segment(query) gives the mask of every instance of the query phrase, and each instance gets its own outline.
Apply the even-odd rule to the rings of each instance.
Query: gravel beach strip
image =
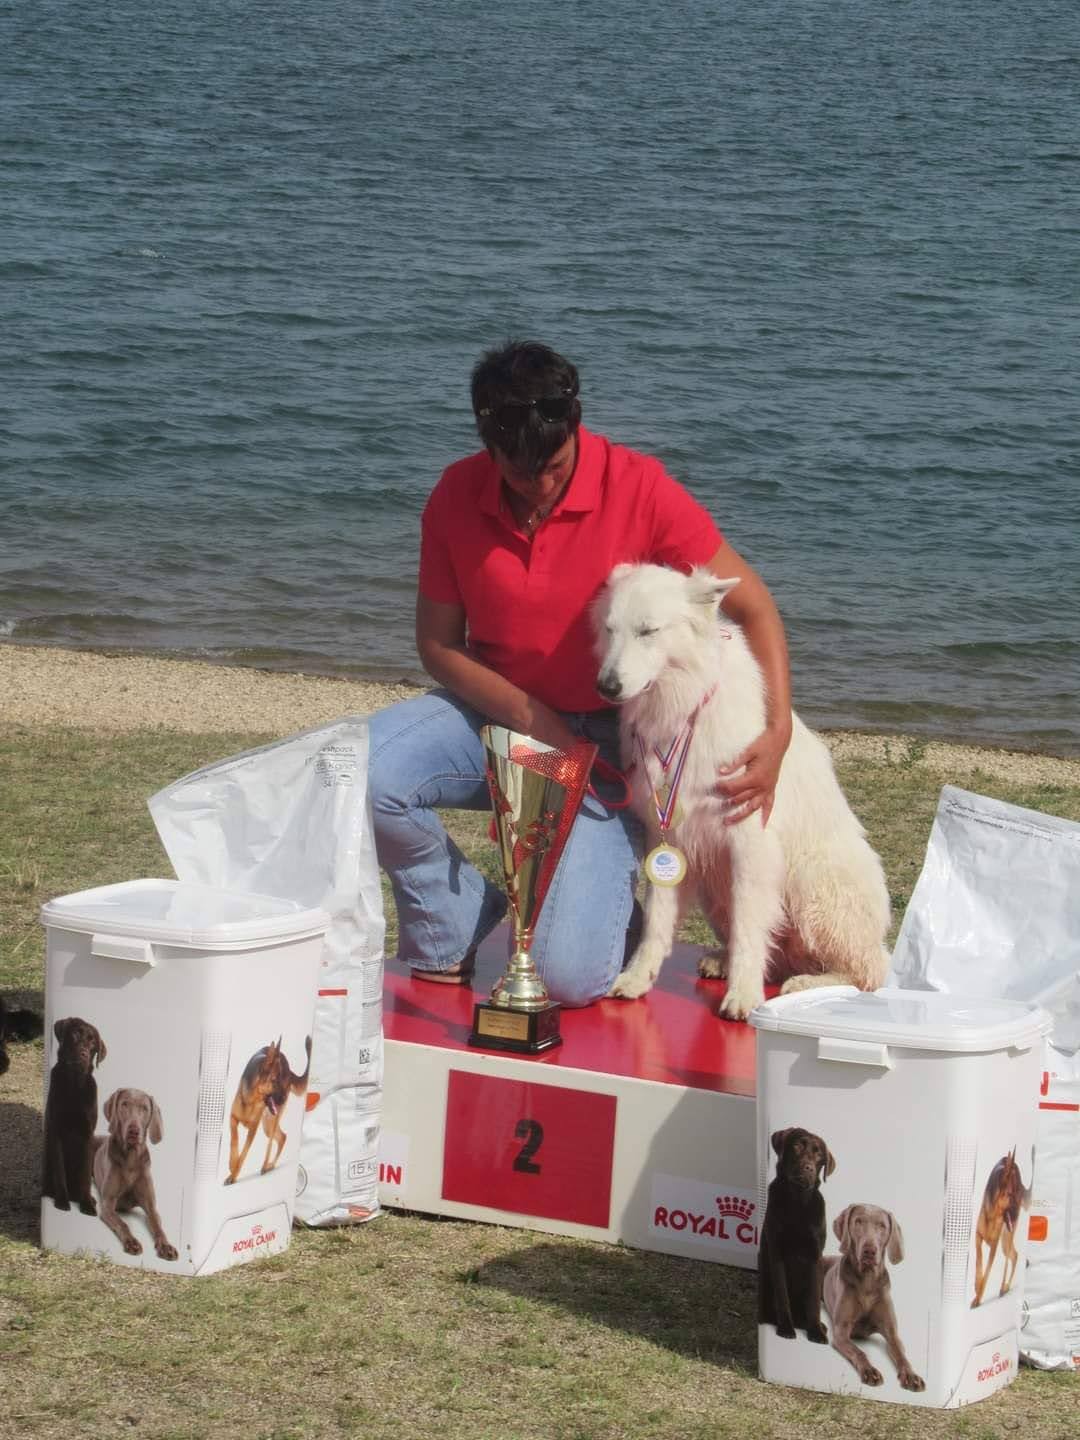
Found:
[[[154,729],[192,733],[239,732],[268,737],[281,737],[349,715],[362,715],[421,692],[411,686],[228,667],[189,660],[0,644],[0,724],[7,726],[61,726],[115,733]],[[1080,760],[896,736],[828,731],[823,736],[836,758],[864,759],[889,764],[917,765],[948,779],[960,780],[978,771],[997,778],[1025,783],[1080,785]]]

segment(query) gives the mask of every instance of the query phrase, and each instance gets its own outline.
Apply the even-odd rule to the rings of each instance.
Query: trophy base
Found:
[[[526,1011],[495,1004],[489,1000],[476,1003],[474,1007],[473,1027],[468,1039],[470,1045],[532,1055],[541,1053],[556,1047],[562,1043],[559,1018],[560,1008],[559,1003],[549,1001],[540,1009]]]

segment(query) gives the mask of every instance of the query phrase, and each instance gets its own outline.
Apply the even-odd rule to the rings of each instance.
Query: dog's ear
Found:
[[[148,1131],[149,1140],[156,1145],[163,1139],[163,1123],[160,1109],[153,1096],[149,1096],[151,1107],[151,1116]]]
[[[117,1100],[121,1092],[115,1091],[105,1100],[103,1108],[103,1112],[107,1121],[111,1124]]]
[[[687,581],[688,592],[692,603],[702,606],[714,614],[728,593],[739,583],[738,577],[723,579],[717,577],[705,567],[697,567],[691,571]]]
[[[99,1065],[107,1057],[107,1049],[96,1027],[90,1027],[93,1029],[94,1039],[92,1050],[92,1065]]]
[[[775,1152],[778,1157],[782,1156],[784,1146],[788,1137],[797,1127],[789,1127],[774,1132],[771,1137],[771,1143]]]
[[[833,1224],[834,1233],[840,1245],[841,1251],[845,1251],[847,1246],[847,1229],[852,1207],[848,1206],[835,1217]]]
[[[904,1257],[903,1238],[901,1228],[895,1217],[889,1211],[890,1227],[890,1234],[887,1246],[887,1255],[890,1262],[895,1265],[901,1262]]]
[[[613,567],[608,576],[607,581],[607,585],[612,585],[631,572],[636,567],[631,563],[623,562]]]
[[[55,1037],[58,1042],[62,1042],[67,1028],[70,1023],[70,1019],[58,1019],[54,1024],[53,1028]]]
[[[836,1162],[830,1150],[825,1146],[824,1178],[827,1179],[834,1171],[836,1167]]]

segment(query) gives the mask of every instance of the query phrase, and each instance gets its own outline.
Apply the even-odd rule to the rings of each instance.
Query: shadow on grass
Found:
[[[540,1243],[516,1254],[501,1256],[458,1276],[462,1283],[482,1285],[531,1302],[552,1305],[688,1357],[708,1361],[750,1378],[757,1375],[756,1272],[621,1247],[594,1251],[573,1244]]]
[[[40,1180],[42,1152],[42,1116],[40,1110],[18,1102],[0,1102],[0,1233],[12,1240],[37,1244],[39,1237]]]

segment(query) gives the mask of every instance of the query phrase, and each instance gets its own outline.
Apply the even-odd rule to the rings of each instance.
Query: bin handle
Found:
[[[146,938],[95,933],[92,937],[91,946],[92,957],[120,960],[152,967],[157,963],[152,943]]]
[[[821,1059],[893,1070],[894,1063],[887,1044],[821,1036],[818,1040],[818,1058]]]

